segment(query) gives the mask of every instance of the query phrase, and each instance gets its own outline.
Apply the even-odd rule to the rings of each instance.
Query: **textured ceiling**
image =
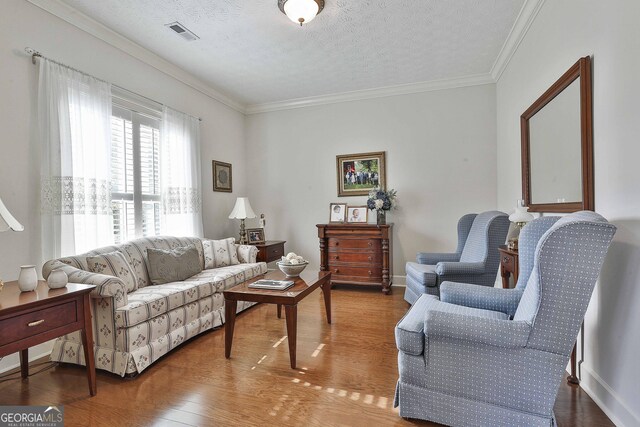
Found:
[[[489,72],[525,0],[325,0],[325,10],[307,25],[299,28],[278,10],[277,0],[62,0],[67,4],[196,76],[217,90],[247,104],[259,104],[335,93],[467,76]],[[201,38],[188,43],[163,25],[178,20]]]

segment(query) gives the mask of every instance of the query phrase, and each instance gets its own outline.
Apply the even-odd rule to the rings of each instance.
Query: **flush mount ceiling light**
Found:
[[[278,0],[278,7],[292,22],[299,23],[301,27],[303,23],[307,23],[314,19],[324,8],[324,0]]]

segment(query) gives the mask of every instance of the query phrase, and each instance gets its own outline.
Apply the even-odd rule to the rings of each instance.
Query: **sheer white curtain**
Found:
[[[199,129],[199,119],[163,106],[163,113],[161,131],[160,162],[160,177],[162,192],[161,229],[163,234],[178,236],[203,236],[203,228],[201,206],[200,140]]]
[[[44,260],[85,252],[95,248],[113,243],[110,185],[111,102],[111,85],[92,77],[43,58],[40,61],[38,95],[39,136],[42,149],[41,170],[42,246]]]

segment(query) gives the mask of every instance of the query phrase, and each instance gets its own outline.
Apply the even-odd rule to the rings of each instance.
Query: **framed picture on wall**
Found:
[[[368,195],[369,190],[378,187],[384,189],[386,184],[385,156],[385,152],[373,152],[367,153],[340,155],[336,156],[337,186],[339,197]]]
[[[347,214],[347,203],[330,203],[330,218],[329,223],[342,223],[346,222]]]
[[[265,242],[264,229],[262,228],[253,228],[251,229],[247,229],[246,231],[249,244],[256,244],[263,243]]]
[[[213,181],[213,191],[222,192],[232,192],[232,164],[214,160],[212,161]]]
[[[368,211],[367,206],[349,206],[347,209],[347,223],[368,223]]]

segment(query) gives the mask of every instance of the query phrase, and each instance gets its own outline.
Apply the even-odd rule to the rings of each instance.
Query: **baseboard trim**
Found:
[[[402,275],[393,275],[392,278],[392,286],[395,287],[406,287],[406,276]]]
[[[581,367],[582,375],[580,386],[593,400],[611,420],[616,426],[625,427],[640,426],[640,416],[634,413],[631,409],[609,385],[598,375],[583,364]]]
[[[0,374],[3,374],[20,368],[20,363],[18,358],[18,361],[9,365],[5,366],[0,369]],[[31,363],[37,360],[45,358],[45,357],[48,358],[51,353],[51,349],[49,349],[49,350],[33,356],[30,355],[29,359],[29,363]]]

